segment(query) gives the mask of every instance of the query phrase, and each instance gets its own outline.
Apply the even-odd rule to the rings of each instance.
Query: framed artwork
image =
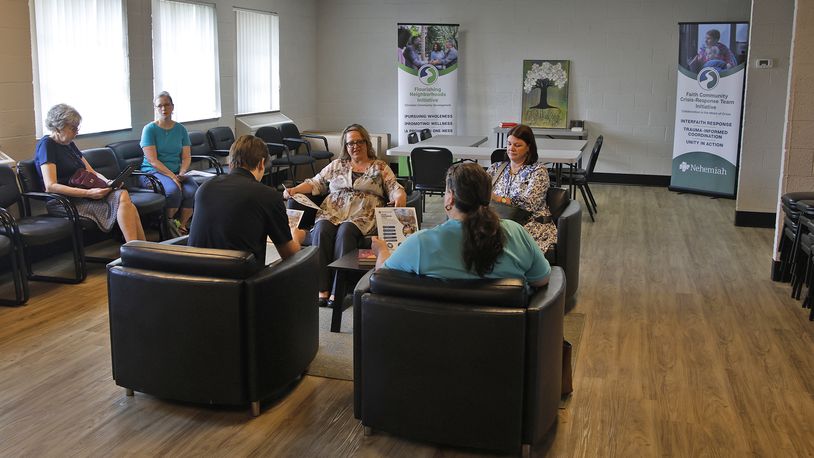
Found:
[[[570,61],[566,60],[523,60],[523,85],[521,122],[531,127],[546,128],[566,128],[568,117],[568,85]]]

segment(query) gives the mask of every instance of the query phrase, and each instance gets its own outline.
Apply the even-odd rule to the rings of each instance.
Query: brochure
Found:
[[[291,230],[298,228],[300,222],[303,216],[304,212],[305,211],[292,209],[287,209],[288,223]]]
[[[296,194],[289,197],[294,200],[298,203],[304,206],[312,208],[318,210],[321,208],[306,196],[302,194]]]
[[[386,242],[389,249],[392,250],[399,246],[408,236],[416,232],[418,229],[417,217],[415,208],[411,207],[379,207],[375,209],[378,232],[378,237]]]
[[[200,170],[187,170],[184,175],[192,177],[196,176],[203,177],[213,177],[217,174]]]

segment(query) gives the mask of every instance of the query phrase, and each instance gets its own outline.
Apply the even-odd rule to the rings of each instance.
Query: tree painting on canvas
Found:
[[[522,113],[521,117],[522,123],[532,127],[547,128],[566,128],[568,117],[568,94],[569,60],[524,60],[523,69]]]

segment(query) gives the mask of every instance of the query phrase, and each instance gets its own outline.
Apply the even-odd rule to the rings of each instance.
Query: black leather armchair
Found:
[[[551,187],[547,195],[547,202],[556,226],[558,240],[556,245],[545,254],[551,264],[562,267],[567,278],[566,301],[570,303],[578,288],[580,263],[582,207],[576,199],[571,199],[565,189]]]
[[[560,267],[553,267],[549,285],[528,296],[522,281],[517,279],[449,281],[382,269],[361,280],[354,294],[354,414],[364,424],[366,434],[377,429],[418,440],[485,449],[516,452],[539,443],[556,420],[561,392],[562,353],[565,276]]]
[[[251,404],[253,415],[259,415],[260,402],[278,393],[301,375],[315,356],[318,346],[318,310],[315,300],[318,288],[311,275],[317,270],[317,248],[305,248],[292,257],[258,271],[252,254],[240,251],[208,249],[148,242],[130,242],[121,247],[122,258],[108,265],[108,287],[113,376],[116,384],[127,389],[128,394],[138,391],[169,399],[208,404]]]

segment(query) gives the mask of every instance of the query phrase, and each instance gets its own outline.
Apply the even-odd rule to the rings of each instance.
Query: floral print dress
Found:
[[[365,235],[372,233],[376,229],[375,208],[384,206],[390,195],[397,190],[403,188],[397,181],[395,176],[388,164],[380,160],[374,160],[362,174],[353,174],[350,160],[335,159],[315,176],[304,181],[313,186],[312,195],[328,195],[321,205],[321,210],[317,212],[316,221],[327,220],[336,225],[346,222],[351,222]]]
[[[539,217],[551,215],[546,201],[547,193],[550,185],[548,171],[543,163],[539,162],[533,164],[523,165],[516,174],[511,174],[511,166],[507,165],[495,182],[493,191],[496,195],[510,198],[512,206],[520,207],[532,213],[532,219],[523,226],[534,239],[544,254],[557,240],[557,230],[554,223],[541,223],[534,220]],[[486,171],[493,179],[500,172],[506,162],[492,164]]]

